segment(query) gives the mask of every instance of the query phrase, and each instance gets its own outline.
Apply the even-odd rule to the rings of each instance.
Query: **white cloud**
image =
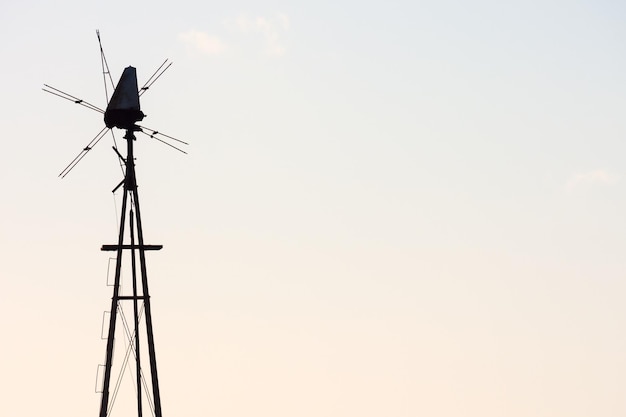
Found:
[[[286,50],[283,40],[283,34],[288,31],[290,24],[288,16],[284,14],[280,13],[270,18],[261,16],[251,18],[244,16],[240,16],[235,19],[225,20],[224,25],[232,32],[243,34],[249,37],[255,36],[261,39],[263,52],[268,55],[277,56],[285,55]]]
[[[566,186],[567,190],[572,190],[581,186],[598,185],[610,185],[614,184],[618,182],[619,178],[618,176],[610,173],[606,170],[602,169],[592,171],[573,175],[568,182]]]
[[[218,55],[228,50],[247,45],[260,51],[264,54],[271,56],[283,56],[286,52],[284,36],[289,29],[290,25],[289,17],[285,14],[279,13],[270,17],[258,16],[254,18],[242,15],[232,19],[226,19],[223,23],[227,31],[228,45],[219,37],[201,31],[191,30],[178,35],[179,40],[185,44],[189,50],[208,55]]]
[[[206,33],[194,30],[179,34],[179,39],[191,49],[207,55],[216,55],[220,54],[226,50],[226,46],[220,38],[216,36],[209,35]]]

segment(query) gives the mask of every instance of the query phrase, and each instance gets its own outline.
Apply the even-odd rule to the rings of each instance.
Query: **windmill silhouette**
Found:
[[[103,114],[105,126],[62,171],[58,176],[65,177],[106,134],[110,131],[114,142],[113,148],[119,159],[124,175],[123,180],[114,188],[113,193],[123,186],[122,206],[120,216],[118,240],[116,244],[103,245],[101,250],[116,252],[115,273],[107,336],[106,356],[101,390],[102,394],[99,417],[109,416],[118,394],[121,381],[130,360],[134,358],[137,416],[142,417],[146,401],[151,412],[156,417],[162,417],[161,404],[146,262],[146,251],[161,250],[163,245],[145,245],[135,170],[134,141],[138,132],[157,140],[181,152],[187,153],[169,142],[187,143],[157,131],[138,124],[145,116],[140,107],[140,96],[148,90],[172,64],[166,59],[142,87],[138,88],[136,69],[131,66],[125,68],[117,84],[113,83],[102,46],[99,31],[96,31],[100,48],[107,106],[105,110],[65,92],[45,84],[43,90],[49,93]],[[128,343],[114,387],[111,387],[116,333],[119,317],[122,323]],[[122,263],[124,253],[129,254],[132,287],[126,294],[122,287]],[[118,151],[113,128],[125,130],[124,138],[127,144],[125,157]],[[133,320],[130,326],[126,321],[122,306],[128,302],[132,302]],[[143,355],[147,351],[150,376],[149,382],[145,379],[142,365]],[[109,101],[107,86],[109,82],[113,87],[113,93]]]

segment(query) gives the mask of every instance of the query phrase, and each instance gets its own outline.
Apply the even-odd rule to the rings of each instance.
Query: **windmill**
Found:
[[[145,116],[140,107],[140,96],[148,90],[172,64],[166,59],[142,87],[138,88],[136,69],[131,66],[125,68],[118,83],[114,85],[103,50],[99,31],[95,31],[99,42],[107,105],[105,110],[81,99],[45,84],[43,90],[49,93],[103,114],[105,126],[65,168],[58,176],[65,177],[101,139],[111,132],[114,144],[113,148],[120,162],[125,178],[114,188],[113,192],[123,187],[118,239],[116,244],[103,245],[101,250],[115,252],[115,273],[113,285],[113,295],[108,323],[106,355],[101,391],[101,399],[99,417],[109,416],[118,394],[121,381],[129,362],[134,359],[137,416],[141,417],[147,407],[155,417],[162,417],[161,405],[146,262],[146,251],[161,250],[163,245],[146,245],[144,240],[135,168],[134,143],[137,133],[142,133],[181,152],[187,153],[170,142],[172,141],[186,145],[187,143],[157,131],[138,124]],[[125,336],[128,343],[114,387],[112,387],[116,329],[120,318],[125,331]],[[127,294],[122,287],[122,263],[125,253],[129,255],[132,285]],[[125,130],[126,157],[123,157],[116,144],[113,128]],[[131,302],[134,320],[129,325],[124,315],[122,305]],[[147,351],[150,376],[149,381],[144,377],[143,356]],[[113,86],[113,93],[109,101],[107,87],[108,82]],[[144,400],[149,404],[146,408]]]

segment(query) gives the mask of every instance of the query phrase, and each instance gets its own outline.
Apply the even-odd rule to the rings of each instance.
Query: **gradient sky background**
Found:
[[[614,417],[626,415],[626,118],[626,5],[615,1],[356,1],[97,2],[65,1],[4,2],[0,9],[0,82],[1,172],[0,261],[0,416],[96,416],[100,397],[93,392],[97,365],[104,362],[105,341],[100,340],[101,314],[109,308],[111,289],[105,286],[108,254],[98,251],[102,243],[114,243],[117,234],[115,200],[110,191],[122,178],[107,136],[64,181],[56,175],[103,126],[101,115],[41,92],[43,82],[105,107],[96,30],[100,28],[110,67],[116,81],[127,64],[137,67],[140,85],[166,57],[175,64],[142,99],[146,125],[191,142],[187,157],[142,136],[137,143],[137,165],[146,241],[166,246],[148,259],[164,415],[227,417],[415,417]]]

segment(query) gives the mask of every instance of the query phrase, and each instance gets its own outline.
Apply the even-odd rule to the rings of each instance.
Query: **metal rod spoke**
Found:
[[[92,104],[74,96],[44,83],[44,88],[42,88],[43,91],[54,95],[85,107],[103,114],[104,110]]]
[[[101,56],[101,63],[103,75],[104,84],[106,101],[108,103],[109,101],[106,76],[108,75],[112,88],[115,89],[115,85],[113,81],[105,55],[103,49],[101,41],[100,34],[99,30],[96,30]]]
[[[159,72],[163,66],[167,63],[168,59],[166,59],[149,78],[140,89],[140,96],[141,94],[142,93],[149,88],[148,86],[153,79]]]
[[[151,138],[160,142],[180,152],[184,154],[187,154],[187,152],[165,141],[153,135],[150,135],[144,132],[143,133]]]
[[[64,178],[84,157],[106,134],[108,127],[104,127],[88,144],[63,170],[59,175],[59,177]]]
[[[167,63],[168,59],[166,59],[157,70],[148,80],[140,90],[139,95],[140,96],[152,86],[163,74],[172,64],[172,62],[168,62],[170,63],[161,71],[160,71],[163,66]]]
[[[113,129],[110,129],[113,140],[114,146],[113,148],[116,152],[120,158],[119,161],[122,174],[124,174],[125,170],[125,162],[117,150],[117,142]]]
[[[186,142],[168,135],[162,133],[162,132],[140,125],[136,125],[143,129],[147,130],[153,133],[148,134],[148,136],[153,137],[156,135],[160,135],[167,138],[183,144],[185,145],[189,145],[190,144]],[[144,132],[142,133],[146,134],[148,133]]]

